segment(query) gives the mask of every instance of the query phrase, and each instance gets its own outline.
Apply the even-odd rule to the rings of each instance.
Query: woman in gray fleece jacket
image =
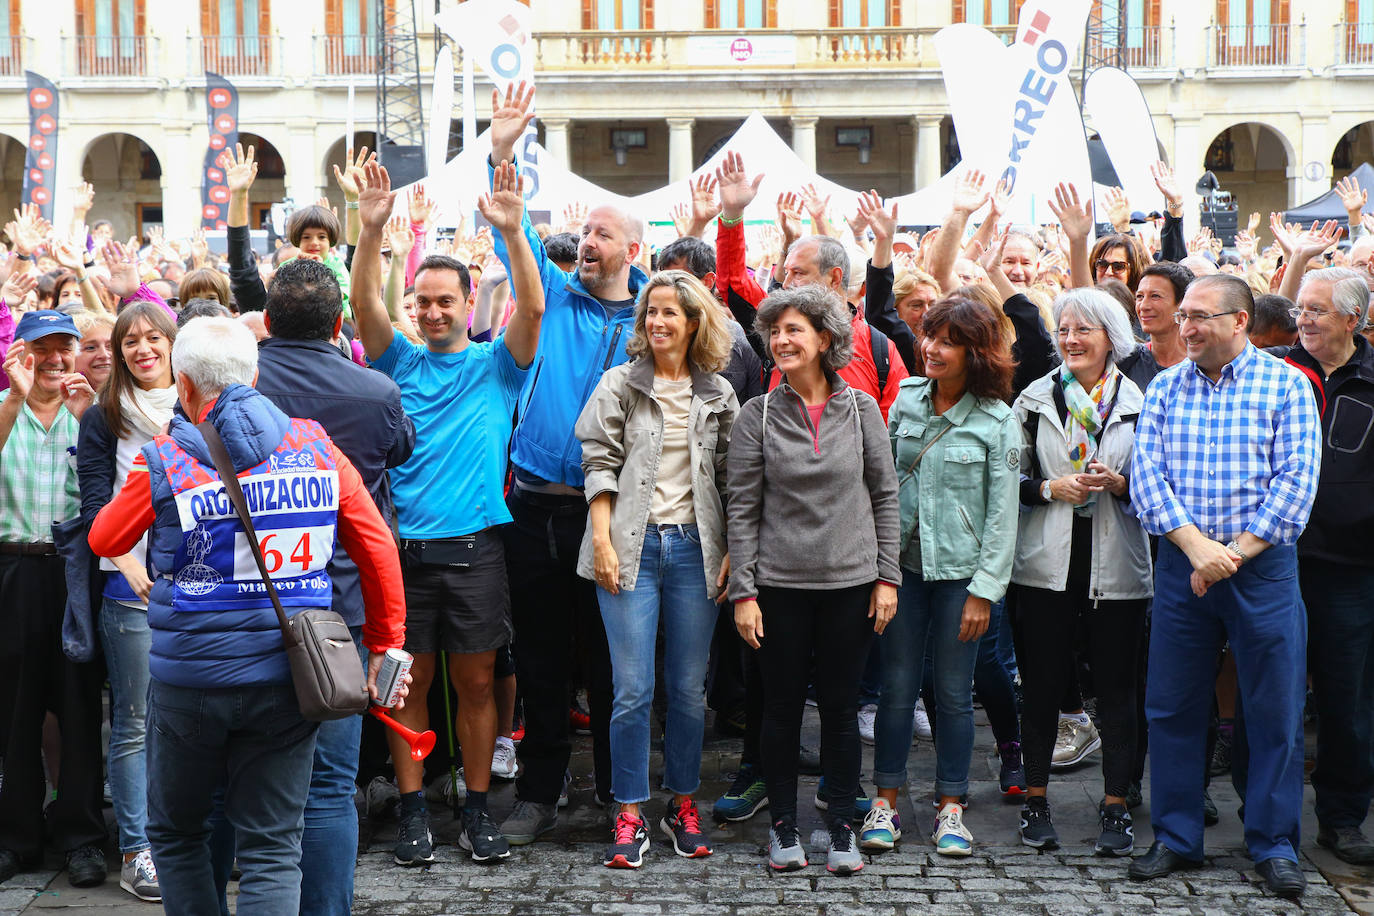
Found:
[[[871,639],[893,617],[901,574],[898,562],[899,518],[896,477],[882,415],[873,397],[849,387],[836,373],[852,356],[852,330],[846,305],[829,289],[815,285],[774,292],[760,304],[756,324],[785,380],[776,389],[745,404],[735,424],[728,459],[727,539],[732,563],[729,592],[739,633],[758,653],[765,688],[761,746],[773,826],[770,835],[770,865],[782,871],[807,865],[796,826],[797,746],[812,654],[822,659],[814,672],[822,727],[821,741],[831,825],[828,870],[847,875],[862,868],[852,827],[860,764],[857,710],[859,682]]]

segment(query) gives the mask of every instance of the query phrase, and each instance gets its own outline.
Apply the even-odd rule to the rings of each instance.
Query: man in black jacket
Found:
[[[264,318],[271,336],[260,343],[257,389],[290,416],[317,420],[357,469],[386,520],[394,516],[385,470],[407,461],[416,442],[413,424],[402,410],[399,387],[385,375],[356,365],[329,342],[338,336],[342,318],[341,292],[333,273],[321,262],[297,258],[278,269],[267,292]],[[302,880],[301,913],[350,913],[358,826],[354,799],[362,716],[322,723],[318,733],[302,842]],[[352,628],[358,643],[364,612],[357,568],[340,548],[327,568],[333,585],[333,607]]]

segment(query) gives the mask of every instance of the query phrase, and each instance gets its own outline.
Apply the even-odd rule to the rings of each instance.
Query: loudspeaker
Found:
[[[1233,247],[1238,227],[1238,210],[1204,210],[1200,215],[1200,226],[1211,229],[1216,238],[1220,239],[1225,247]]]
[[[424,147],[416,145],[403,146],[383,141],[378,150],[379,163],[388,170],[392,187],[397,188],[419,181],[426,176]]]

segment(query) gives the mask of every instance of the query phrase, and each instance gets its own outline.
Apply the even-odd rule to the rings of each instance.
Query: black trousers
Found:
[[[1015,585],[1013,630],[1023,687],[1022,726],[1022,752],[1028,787],[1046,787],[1048,781],[1060,710],[1068,679],[1075,677],[1073,633],[1083,627],[1097,701],[1097,722],[1102,738],[1103,771],[1105,795],[1125,796],[1136,764],[1138,663],[1147,599],[1107,601],[1089,598],[1091,554],[1091,519],[1075,517],[1066,592]]]
[[[568,683],[581,675],[587,688],[592,733],[596,791],[608,803],[612,797],[609,723],[612,699],[612,669],[606,637],[593,583],[576,575],[576,564],[589,513],[582,497],[549,496],[512,489],[506,501],[515,523],[503,527],[515,638],[513,646],[518,684],[523,699],[526,733],[517,753],[524,769],[516,784],[520,799],[549,805],[557,802],[570,756]]]
[[[760,586],[758,600],[762,612],[764,636],[757,654],[763,679],[762,758],[772,820],[795,819],[800,732],[809,676],[814,678],[821,723],[821,756],[832,823],[852,822],[861,764],[861,749],[857,724],[859,686],[873,632],[873,621],[867,616],[873,583],[835,590],[804,590]]]
[[[83,845],[102,845],[106,839],[102,807],[101,689],[104,680],[103,661],[78,664],[69,661],[61,651],[60,634],[66,599],[65,565],[59,556],[11,556],[0,554],[0,614],[6,637],[0,641],[0,715],[4,720],[4,779],[0,791],[0,847],[13,852],[27,864],[40,860],[44,849],[45,779],[41,756],[43,722],[49,708],[56,713],[61,730],[61,760],[57,798],[48,812],[48,833],[54,846],[67,852]]]

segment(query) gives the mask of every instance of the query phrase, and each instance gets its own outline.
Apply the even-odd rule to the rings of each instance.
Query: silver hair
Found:
[[[1310,283],[1318,282],[1331,284],[1331,296],[1333,307],[1342,313],[1357,317],[1356,333],[1362,331],[1369,326],[1368,316],[1370,293],[1365,276],[1356,269],[1342,267],[1329,267],[1310,271],[1304,274],[1299,289],[1299,295]]]
[[[172,363],[177,373],[187,375],[202,397],[214,397],[233,384],[252,385],[257,371],[258,359],[257,342],[252,331],[242,323],[230,317],[211,316],[192,319],[179,330],[172,351]]]
[[[759,303],[754,330],[765,342],[769,342],[772,327],[786,309],[793,308],[803,315],[818,332],[829,332],[831,342],[829,347],[820,357],[822,368],[836,371],[849,363],[853,353],[853,332],[848,307],[836,293],[827,286],[815,283],[796,288],[776,290]]]
[[[818,272],[824,279],[834,268],[841,268],[840,288],[848,291],[850,275],[850,256],[844,245],[832,237],[821,235],[810,235],[801,237],[792,243],[787,252],[789,256],[803,245],[813,243],[817,244],[816,259]]]
[[[1053,305],[1053,318],[1057,329],[1066,313],[1071,313],[1091,325],[1102,327],[1107,333],[1111,349],[1109,360],[1119,362],[1136,350],[1136,344],[1127,313],[1120,303],[1108,293],[1091,287],[1069,289],[1057,297]],[[1061,360],[1065,358],[1063,343],[1056,334],[1053,339]]]

